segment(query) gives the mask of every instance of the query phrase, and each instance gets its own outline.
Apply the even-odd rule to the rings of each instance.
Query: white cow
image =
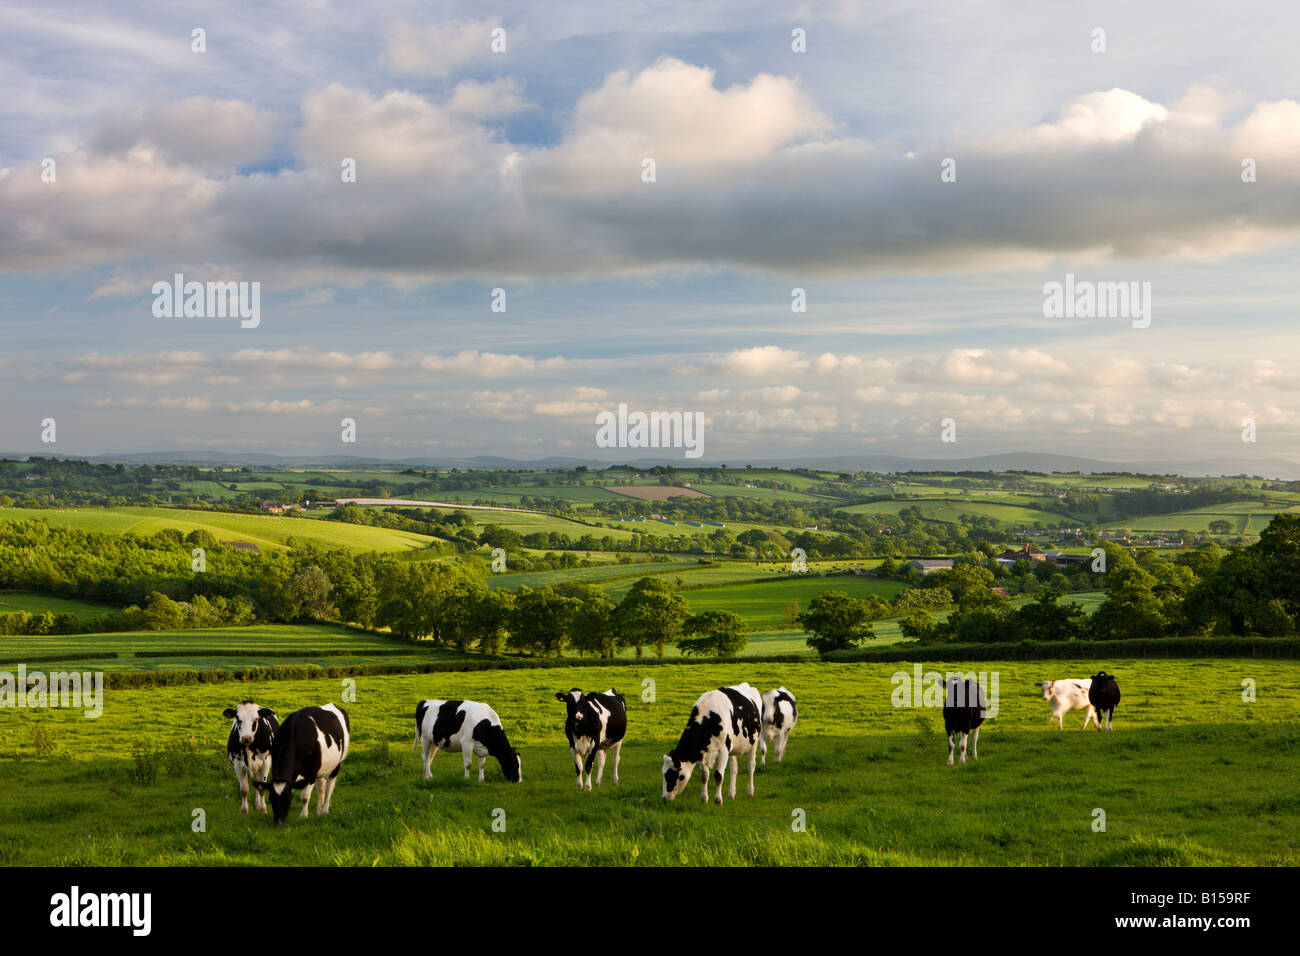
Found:
[[[1082,730],[1086,729],[1090,721],[1095,723],[1097,719],[1096,711],[1089,700],[1089,691],[1092,681],[1089,677],[1084,679],[1065,679],[1042,681],[1043,699],[1052,704],[1052,718],[1057,720],[1059,729],[1063,729],[1063,717],[1070,710],[1083,709],[1087,710]]]
[[[421,747],[424,779],[432,779],[431,763],[438,750],[453,752],[460,751],[463,756],[465,778],[469,779],[474,754],[479,757],[478,781],[483,782],[486,762],[489,756],[497,759],[507,780],[517,783],[522,780],[522,762],[519,752],[510,745],[497,713],[487,704],[471,701],[430,699],[419,702],[416,711],[416,741]]]
[[[718,786],[714,803],[722,804],[724,780],[729,763],[731,774],[729,796],[735,800],[738,756],[748,754],[748,796],[754,796],[754,776],[761,732],[762,699],[758,691],[746,682],[705,692],[696,703],[676,748],[664,756],[662,797],[666,801],[672,800],[684,789],[696,765],[700,766],[703,780],[702,800],[708,803],[710,774],[714,774]]]

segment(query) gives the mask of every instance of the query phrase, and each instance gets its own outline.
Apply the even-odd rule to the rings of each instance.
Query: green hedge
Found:
[[[941,660],[956,661],[1053,659],[1172,658],[1230,658],[1251,657],[1274,658],[1300,658],[1300,639],[1290,638],[1187,637],[1096,641],[1075,641],[963,644],[911,645],[890,649],[863,649],[828,653],[823,660],[834,662],[876,662]]]
[[[119,655],[115,652],[84,651],[49,655],[45,654],[37,654],[14,658],[8,658],[0,659],[0,667],[7,667],[25,663],[31,669],[34,665],[68,661],[117,659]]]

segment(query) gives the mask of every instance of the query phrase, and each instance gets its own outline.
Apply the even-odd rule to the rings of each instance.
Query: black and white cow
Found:
[[[517,783],[522,780],[522,760],[519,752],[511,747],[497,714],[490,706],[475,701],[430,699],[418,703],[415,715],[418,742],[421,747],[424,779],[432,779],[431,762],[439,749],[450,752],[459,751],[463,754],[465,777],[469,778],[474,754],[479,756],[479,782],[484,781],[484,769],[488,756],[496,758],[507,780]]]
[[[978,742],[979,728],[985,718],[986,704],[983,691],[977,680],[968,678],[960,679],[951,675],[946,682],[943,712],[944,722],[949,744],[948,765],[952,766],[956,735],[961,734],[960,763],[965,764],[968,736],[972,738],[972,758],[978,759]]]
[[[620,754],[627,724],[625,698],[612,688],[606,692],[584,694],[581,689],[575,688],[567,693],[557,692],[554,697],[566,704],[567,712],[565,732],[570,745],[577,772],[577,786],[580,791],[592,790],[592,766],[596,765],[595,786],[601,786],[607,751],[613,760],[613,784],[618,787]]]
[[[267,781],[271,767],[271,746],[279,725],[275,713],[268,708],[261,707],[251,700],[244,700],[236,708],[226,708],[222,714],[233,721],[227,744],[228,758],[239,784],[242,814],[249,813],[248,798],[251,780]],[[264,797],[259,788],[254,795],[256,812],[267,812]]]
[[[306,819],[313,787],[318,787],[318,816],[329,813],[333,790],[350,745],[350,724],[347,712],[331,702],[327,705],[307,707],[291,713],[284,721],[271,744],[272,765],[270,782],[254,781],[257,788],[268,792],[275,823],[280,824],[287,818],[293,790],[303,790],[301,817]]]
[[[774,740],[776,744],[776,762],[782,762],[788,739],[797,721],[797,708],[794,696],[783,686],[767,692],[762,697],[762,725],[761,748],[762,762],[764,767],[769,743]]]
[[[1101,717],[1105,722],[1105,729],[1113,731],[1112,719],[1114,710],[1121,698],[1120,690],[1115,677],[1103,671],[1091,677],[1091,684],[1088,691],[1088,699],[1098,716],[1096,727],[1100,731],[1102,727]]]
[[[729,796],[735,800],[738,755],[749,754],[747,795],[754,795],[754,778],[761,732],[762,701],[758,691],[747,683],[710,690],[699,698],[677,745],[663,760],[663,800],[672,800],[685,788],[696,765],[700,765],[703,779],[702,801],[708,802],[710,774],[716,775],[717,787],[715,803],[723,804],[723,782],[729,762],[731,773]]]

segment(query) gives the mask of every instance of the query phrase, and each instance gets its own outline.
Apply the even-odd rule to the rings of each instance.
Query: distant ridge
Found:
[[[430,469],[571,469],[582,465],[594,470],[624,464],[640,469],[669,465],[678,468],[716,467],[724,463],[731,469],[742,469],[746,465],[787,469],[802,468],[843,472],[865,471],[892,474],[914,471],[1008,471],[1106,473],[1121,472],[1191,477],[1255,475],[1276,480],[1300,480],[1300,463],[1281,458],[1109,461],[1038,452],[1012,452],[966,458],[922,458],[881,454],[758,458],[751,457],[723,460],[685,460],[681,457],[612,459],[550,457],[529,460],[497,456],[477,456],[465,458],[437,457],[394,459],[357,455],[285,456],[254,452],[231,453],[218,451],[159,451],[85,456],[8,452],[0,457],[20,460],[34,456],[68,458],[106,463],[249,466],[306,468],[315,467],[353,468],[370,466]]]

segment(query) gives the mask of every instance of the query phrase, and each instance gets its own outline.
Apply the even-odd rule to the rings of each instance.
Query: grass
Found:
[[[403,551],[428,547],[433,538],[404,531],[342,523],[315,518],[251,515],[145,507],[118,508],[30,509],[0,508],[0,521],[45,519],[53,526],[66,526],[84,530],[149,536],[168,527],[187,533],[194,530],[207,530],[222,540],[248,540],[265,549],[285,547],[291,537],[321,545],[355,551]]]
[[[341,697],[337,680],[111,691],[99,720],[85,720],[65,710],[6,711],[0,728],[0,862],[9,865],[918,865],[1297,865],[1300,795],[1293,768],[1300,753],[1300,666],[1285,661],[1108,661],[1125,690],[1113,735],[1079,731],[1077,712],[1062,733],[1048,727],[1048,709],[1032,686],[1037,679],[1088,674],[1096,662],[981,663],[999,674],[999,713],[981,733],[979,761],[949,769],[937,711],[891,707],[894,665],[790,664],[493,672],[361,678],[352,704],[353,749],[342,771],[331,816],[273,827],[267,818],[238,814],[234,780],[222,752],[229,725],[219,712],[244,696],[286,712]],[[743,679],[765,688],[785,684],[799,697],[800,718],[783,765],[768,764],[756,777],[756,796],[701,806],[698,777],[669,805],[659,799],[660,756],[674,741],[701,690]],[[524,754],[524,783],[509,785],[494,764],[484,784],[463,780],[459,757],[443,753],[433,763],[434,780],[423,782],[412,744],[414,703],[428,696],[487,700],[498,710],[512,742]],[[629,730],[619,786],[579,795],[554,693],[575,686],[607,688],[612,682],[629,697]],[[1246,676],[1259,682],[1259,702],[1243,704],[1239,685]],[[1092,832],[1095,808],[1107,811],[1106,833]],[[197,808],[207,815],[204,833],[190,828]],[[654,680],[654,702],[640,697],[645,679]],[[806,833],[791,829],[797,810],[806,817]]]
[[[105,604],[101,604],[75,599],[69,599],[31,592],[15,591],[0,591],[0,613],[20,611],[25,611],[35,614],[49,613],[56,614],[71,614],[81,619],[90,618],[121,609]],[[0,641],[8,639],[0,637]]]

